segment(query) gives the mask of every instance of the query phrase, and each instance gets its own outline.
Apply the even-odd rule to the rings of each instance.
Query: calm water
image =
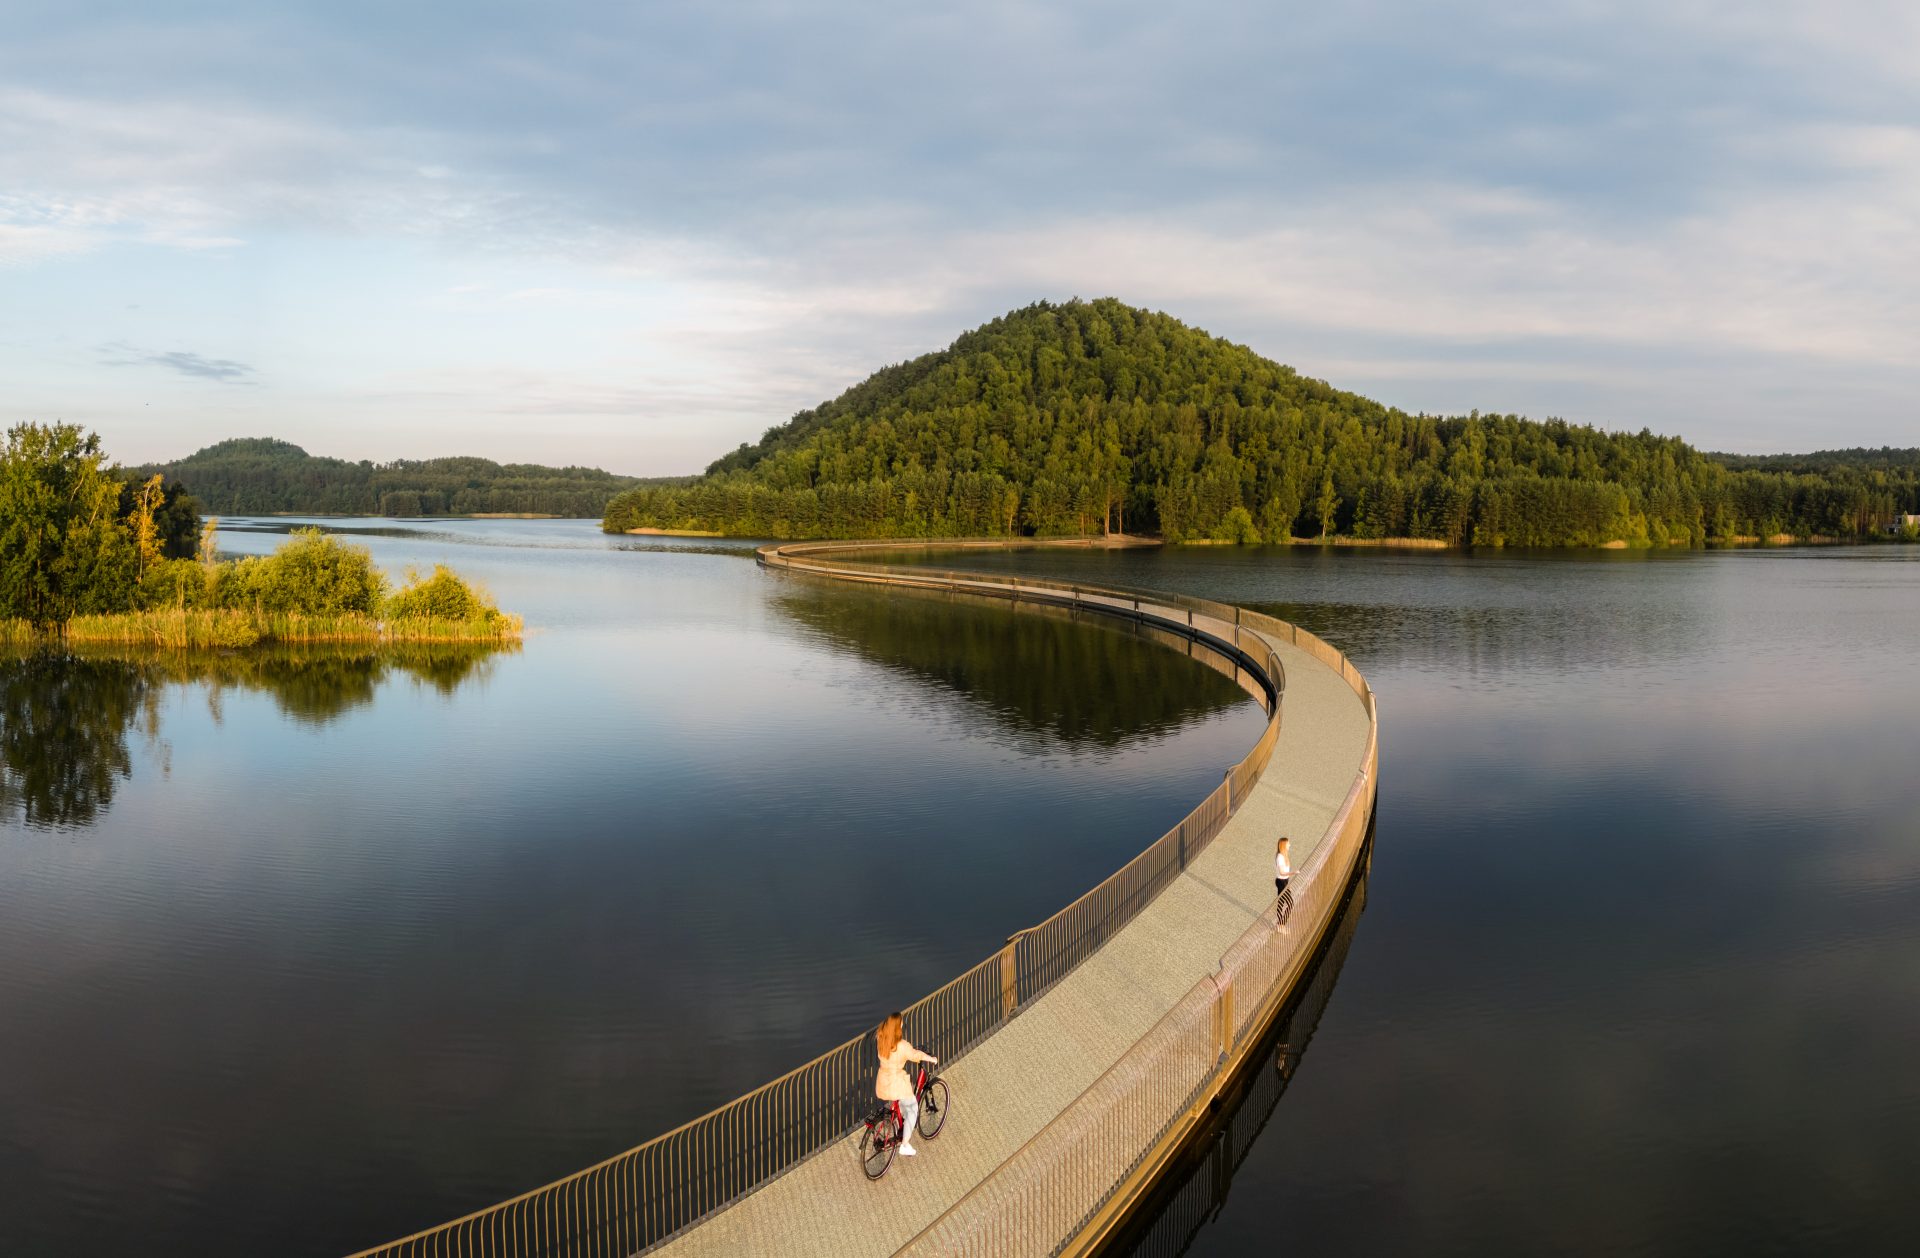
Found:
[[[1203,1254],[1911,1254],[1920,1250],[1920,547],[1714,553],[1511,556],[1215,551],[1008,558],[1012,566],[1200,593],[1266,608],[1320,632],[1350,651],[1381,695],[1383,750],[1377,834],[1365,912],[1311,1042],[1248,1145],[1218,1211],[1192,1231],[1192,1202],[1174,1204],[1140,1252]]]
[[[519,653],[480,658],[280,660],[198,679],[145,670],[9,674],[4,708],[9,790],[30,767],[39,822],[11,795],[0,845],[0,1248],[12,1252],[338,1252],[573,1169],[798,1062],[1072,898],[1200,796],[1258,732],[1259,713],[1212,673],[1116,632],[972,605],[807,585],[696,546],[619,553],[583,525],[497,522],[369,539],[389,566],[449,557],[542,627]],[[1142,1253],[1912,1253],[1920,1137],[1920,645],[1920,548],[1859,550],[1552,556],[1203,551],[1001,557],[1001,564],[1240,600],[1297,620],[1350,650],[1382,695],[1383,773],[1372,875],[1317,984],[1222,1127],[1227,1155],[1145,1233]],[[892,897],[901,926],[877,925],[873,904]]]
[[[467,1211],[595,1162],[780,1074],[941,983],[1084,891],[1182,815],[1259,736],[1261,711],[1218,674],[1112,626],[1013,613],[1002,606],[850,589],[759,572],[745,548],[612,542],[587,523],[494,521],[403,526],[345,522],[391,571],[443,560],[484,581],[535,629],[517,652],[293,650],[191,660],[136,655],[0,661],[0,1254],[339,1254]],[[228,523],[228,550],[269,551],[287,526]]]

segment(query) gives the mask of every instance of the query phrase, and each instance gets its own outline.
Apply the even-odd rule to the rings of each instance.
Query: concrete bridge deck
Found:
[[[1345,677],[1309,651],[1266,633],[1286,672],[1283,718],[1272,760],[1256,784],[1203,853],[1112,939],[1022,1012],[942,1072],[953,1090],[952,1118],[937,1140],[921,1142],[919,1158],[897,1160],[886,1178],[872,1183],[863,1176],[852,1137],[829,1147],[651,1252],[674,1256],[766,1254],[848,1258],[894,1254],[985,1180],[1145,1036],[1196,983],[1217,971],[1225,952],[1271,907],[1274,839],[1291,835],[1295,867],[1304,867],[1336,818],[1367,756],[1372,717]]]

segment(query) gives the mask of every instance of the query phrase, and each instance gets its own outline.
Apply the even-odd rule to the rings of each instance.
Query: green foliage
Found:
[[[453,620],[465,620],[497,609],[492,602],[443,565],[436,565],[430,577],[422,579],[415,573],[408,573],[408,583],[386,601],[386,615],[390,618],[435,618]]]
[[[131,535],[118,510],[123,486],[106,468],[97,437],[68,424],[20,424],[10,429],[0,453],[0,617],[21,619],[41,626],[59,623],[78,613],[120,610],[132,604],[135,592],[136,556]]]
[[[146,511],[160,555],[165,558],[191,558],[195,555],[201,531],[200,503],[178,482],[161,484],[157,498]],[[153,475],[120,470],[115,474],[123,481],[117,511],[131,534],[137,537],[142,516],[141,491]]]
[[[1778,533],[1860,536],[1884,530],[1897,511],[1920,511],[1920,457],[1910,451],[1842,452],[1808,465],[1742,465],[1698,452],[1676,438],[1477,413],[1451,418],[1406,414],[1314,380],[1165,316],[1105,300],[1033,305],[961,336],[950,348],[887,369],[724,457],[692,484],[641,486],[619,494],[603,517],[608,532],[643,527],[777,537],[920,537],[1156,531],[1167,538],[1416,537],[1454,544],[1553,546],[1688,544]]]
[[[311,614],[354,613],[371,616],[380,609],[386,594],[386,577],[374,566],[369,549],[343,542],[314,528],[296,529],[290,540],[271,556],[249,558],[217,566],[214,599],[222,607]]]
[[[409,573],[407,584],[386,600],[383,613],[390,626],[422,624],[465,625],[471,627],[474,636],[518,635],[521,625],[519,618],[502,613],[484,589],[467,583],[445,566],[436,565],[431,575],[423,580],[417,573]]]
[[[1218,540],[1248,545],[1257,544],[1262,540],[1249,511],[1244,506],[1234,505],[1216,526],[1213,536]]]
[[[292,443],[264,438],[228,440],[169,464],[143,468],[144,473],[160,472],[189,486],[208,509],[221,514],[301,513],[399,516],[489,514],[538,514],[586,518],[600,516],[615,493],[636,485],[673,483],[618,476],[593,468],[506,464],[469,456],[386,463],[356,462],[311,455]]]
[[[166,559],[150,567],[141,580],[139,588],[139,606],[148,609],[206,609],[216,605],[217,575],[214,567],[188,559]]]

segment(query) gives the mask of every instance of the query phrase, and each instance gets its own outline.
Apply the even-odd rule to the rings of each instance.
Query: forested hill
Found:
[[[1827,474],[1850,471],[1910,472],[1920,465],[1920,448],[1880,447],[1821,451],[1805,454],[1779,454],[1749,455],[1714,453],[1707,457],[1736,470],[1756,470],[1810,474]]]
[[[1884,529],[1898,511],[1920,511],[1920,468],[1833,464],[1816,471],[1730,467],[1674,438],[1500,415],[1413,416],[1330,386],[1168,317],[1104,299],[1028,306],[967,333],[947,349],[893,366],[720,459],[695,483],[626,490],[607,509],[607,530],[650,527],[778,537],[888,537],[1129,532],[1248,541],[1332,536],[1432,538],[1450,543],[1541,546],[1693,542],[1747,535],[1856,535]]]
[[[376,464],[311,455],[295,444],[268,438],[225,440],[175,462],[141,469],[143,474],[158,472],[185,485],[211,514],[299,513],[398,516],[522,513],[598,518],[619,491],[648,482],[591,468],[504,464],[468,456]]]

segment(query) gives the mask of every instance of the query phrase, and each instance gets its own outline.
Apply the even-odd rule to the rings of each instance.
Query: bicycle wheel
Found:
[[[885,1174],[891,1165],[900,1142],[899,1119],[890,1109],[864,1131],[860,1147],[863,1170],[869,1180],[877,1180]]]
[[[928,1082],[920,1097],[921,1105],[916,1125],[918,1131],[926,1140],[936,1138],[942,1130],[950,1109],[950,1091],[944,1080],[936,1077]]]

